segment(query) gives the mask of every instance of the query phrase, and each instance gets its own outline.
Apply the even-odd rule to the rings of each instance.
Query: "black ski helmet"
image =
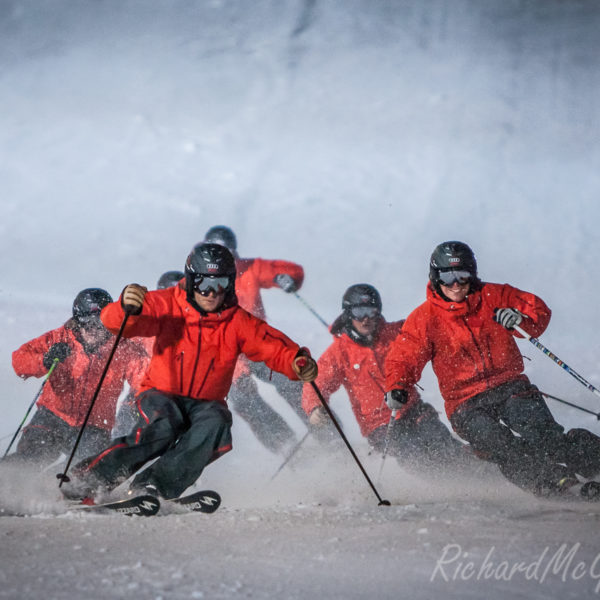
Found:
[[[158,280],[157,285],[157,289],[164,289],[175,286],[179,281],[185,277],[185,275],[182,271],[172,270],[166,272],[162,274]]]
[[[430,263],[429,278],[433,286],[437,289],[439,285],[439,275],[440,271],[459,270],[469,271],[472,274],[473,280],[477,280],[477,263],[474,253],[468,245],[459,241],[448,241],[440,244],[435,248],[431,256]]]
[[[196,244],[186,261],[184,270],[186,282],[186,288],[188,301],[192,302],[194,286],[195,281],[205,276],[210,277],[222,277],[227,276],[230,280],[229,285],[226,291],[226,298],[234,291],[236,274],[235,259],[229,250],[224,246],[214,243],[203,243]]]
[[[73,303],[72,312],[74,318],[78,320],[93,316],[99,316],[100,311],[107,305],[113,302],[113,300],[109,293],[103,289],[97,288],[86,288],[78,293]]]
[[[342,307],[345,312],[348,312],[352,307],[359,306],[371,306],[377,308],[380,313],[382,309],[382,302],[379,292],[372,285],[366,284],[356,284],[349,287],[343,295],[342,303]]]
[[[227,247],[234,255],[237,250],[237,241],[234,232],[228,227],[222,225],[218,225],[210,228],[206,233],[204,238],[204,242],[217,244]]]

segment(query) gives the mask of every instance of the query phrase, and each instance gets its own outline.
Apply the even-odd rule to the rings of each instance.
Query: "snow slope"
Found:
[[[542,341],[594,384],[599,385],[596,296],[598,191],[600,6],[581,0],[419,0],[254,0],[118,0],[4,0],[0,5],[0,324],[0,379],[6,392],[0,438],[7,444],[41,382],[19,380],[10,368],[11,352],[25,341],[64,322],[78,290],[99,285],[115,295],[132,280],[152,287],[163,270],[181,268],[189,250],[211,225],[224,223],[237,232],[241,255],[291,259],[304,264],[307,276],[301,294],[329,322],[338,314],[342,292],[351,284],[366,281],[379,287],[388,319],[401,318],[423,300],[429,254],[439,241],[461,238],[476,250],[483,279],[510,283],[539,294],[553,308],[553,320]],[[210,518],[175,514],[148,521],[58,514],[53,480],[3,473],[2,503],[43,512],[39,518],[0,518],[0,597],[115,598],[130,593],[156,598],[313,597],[415,596],[419,597],[594,597],[597,507],[541,503],[496,478],[425,486],[388,461],[380,485],[396,506],[380,509],[347,453],[324,458],[309,448],[297,466],[266,484],[280,462],[257,445],[242,421],[235,421],[235,451],[207,469],[205,483],[222,491],[224,508]],[[446,544],[457,544],[480,563],[494,545],[498,562],[532,562],[550,545],[552,555],[563,544],[581,544],[576,557],[590,567],[579,579],[555,573],[542,582],[515,575],[509,580],[428,581]],[[318,354],[330,343],[326,329],[293,297],[272,289],[264,294],[269,320]],[[525,341],[521,343],[531,377],[545,391],[598,411],[596,398]],[[341,393],[331,403],[372,474],[380,463],[368,454]],[[597,419],[553,402],[552,411],[567,427],[584,426],[600,433]],[[423,377],[424,398],[442,409],[436,383],[429,369]],[[273,397],[269,397],[301,435],[303,425]]]

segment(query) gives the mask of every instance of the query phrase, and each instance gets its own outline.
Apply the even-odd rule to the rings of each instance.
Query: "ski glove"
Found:
[[[394,389],[385,393],[385,400],[388,407],[392,410],[397,410],[402,408],[407,403],[408,399],[408,392],[403,389]]]
[[[322,427],[329,424],[329,417],[326,411],[322,406],[318,406],[312,411],[309,417],[309,424],[314,427]]]
[[[500,324],[504,327],[509,330],[513,329],[514,326],[518,326],[522,321],[524,315],[517,310],[512,308],[500,308],[495,310],[494,320]]]
[[[71,352],[71,348],[66,342],[60,342],[52,345],[49,349],[44,355],[43,359],[43,363],[44,367],[48,370],[51,368],[54,361],[57,358],[60,363],[69,356]]]
[[[293,293],[298,289],[294,280],[290,275],[281,273],[275,276],[274,281],[284,292],[289,293]]]
[[[302,382],[311,382],[315,380],[318,374],[318,367],[316,362],[311,356],[299,355],[292,361],[292,368]]]
[[[147,292],[147,288],[138,284],[130,284],[124,288],[121,299],[122,306],[126,313],[133,315],[139,315],[142,311],[144,299]]]

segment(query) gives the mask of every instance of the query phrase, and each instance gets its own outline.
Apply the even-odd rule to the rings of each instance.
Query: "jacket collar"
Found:
[[[218,312],[210,313],[200,313],[193,305],[188,302],[186,290],[178,286],[169,289],[171,289],[176,302],[187,315],[197,316],[198,321],[205,325],[217,325],[223,322],[231,320],[233,316],[239,307],[237,303]]]
[[[428,282],[426,292],[428,302],[437,308],[447,313],[458,316],[462,316],[474,312],[481,302],[481,290],[478,289],[470,293],[463,302],[450,302],[443,299],[440,295],[436,293],[430,282]]]

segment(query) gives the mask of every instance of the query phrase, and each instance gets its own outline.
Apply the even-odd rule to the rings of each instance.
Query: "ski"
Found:
[[[221,503],[221,497],[217,492],[210,490],[203,490],[184,496],[167,500],[163,500],[163,503],[172,503],[183,507],[191,512],[212,513],[218,509]]]
[[[156,515],[160,507],[160,502],[156,497],[149,495],[142,495],[122,500],[95,504],[79,503],[71,505],[69,508],[75,510],[81,510],[97,512],[115,512],[129,516],[151,516]]]

